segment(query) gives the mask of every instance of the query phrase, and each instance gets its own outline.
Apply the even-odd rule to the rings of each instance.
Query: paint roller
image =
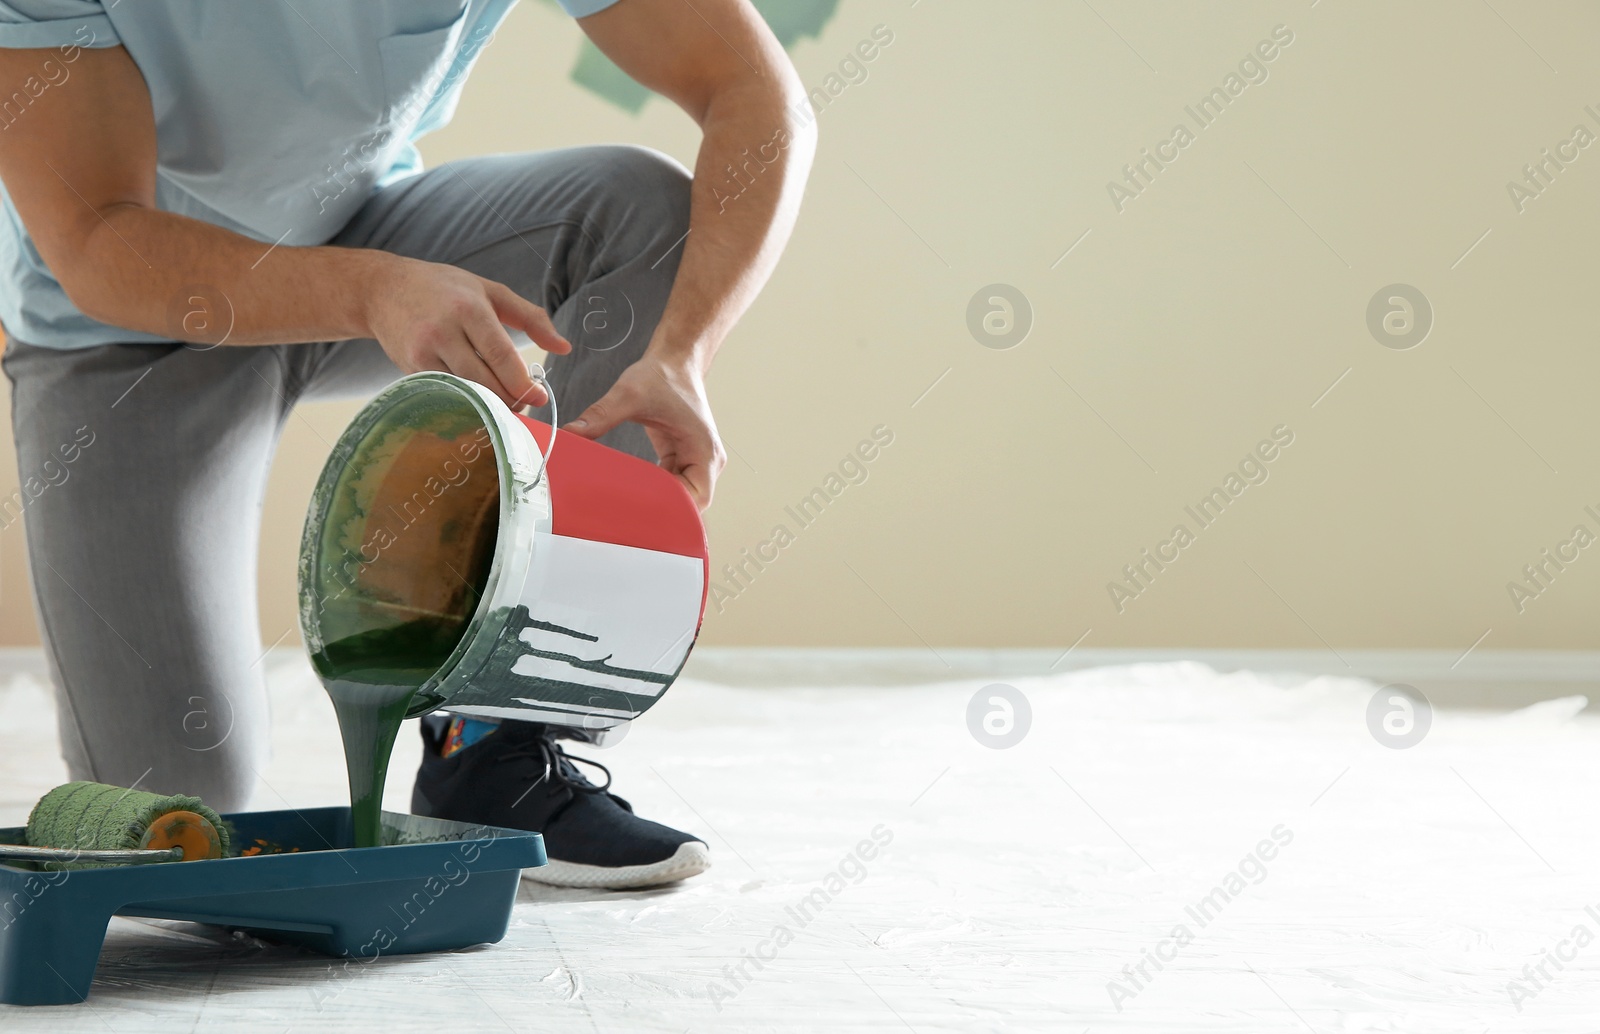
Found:
[[[196,797],[181,795],[168,796],[90,782],[72,782],[50,791],[34,807],[26,828],[27,845],[0,844],[0,857],[39,862],[52,869],[94,868],[103,865],[218,859],[230,856],[230,832],[220,816]]]

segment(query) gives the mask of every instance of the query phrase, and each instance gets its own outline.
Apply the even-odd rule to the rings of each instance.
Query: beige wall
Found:
[[[1600,535],[1600,463],[1596,460],[1595,227],[1600,225],[1600,147],[1588,147],[1519,213],[1506,184],[1580,125],[1600,136],[1600,76],[1591,57],[1600,11],[1583,3],[1134,3],[843,3],[822,37],[794,48],[803,79],[814,86],[880,22],[895,40],[821,116],[822,145],[801,226],[773,284],[727,345],[710,385],[732,459],[708,521],[718,566],[765,539],[874,427],[891,428],[895,440],[750,586],[707,617],[706,643],[1066,646],[1091,627],[1084,646],[1439,647],[1546,647],[1588,648],[1600,590],[1600,550],[1587,550],[1519,615],[1506,584],[1581,524]],[[631,139],[691,160],[696,138],[687,120],[658,100],[635,118],[568,83],[578,30],[547,6],[519,7],[480,64],[453,126],[427,141],[430,161],[489,151]],[[308,486],[352,409],[322,405],[290,423],[273,476],[262,553],[263,636],[270,642],[293,627],[293,560]],[[1155,550],[1195,503],[1280,424],[1295,436],[1252,485],[1120,614],[1106,589],[1145,548]],[[1381,346],[1367,327],[1368,299],[1391,282],[1415,285],[1432,301],[1436,323],[1423,343],[1404,351]],[[982,285],[1010,283],[1032,301],[1033,328],[1008,350],[980,347],[966,327],[967,302]],[[1295,37],[1212,125],[1198,129],[1185,113],[1282,22]],[[34,642],[19,529],[0,533],[0,638]],[[1118,213],[1105,184],[1183,123],[1195,139]]]

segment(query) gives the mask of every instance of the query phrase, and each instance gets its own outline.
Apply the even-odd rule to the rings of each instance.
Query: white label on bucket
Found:
[[[510,668],[514,674],[650,697],[658,696],[682,663],[698,629],[703,592],[704,562],[698,558],[608,543],[543,533],[536,536],[532,562],[520,596],[533,621],[518,636],[529,648]]]

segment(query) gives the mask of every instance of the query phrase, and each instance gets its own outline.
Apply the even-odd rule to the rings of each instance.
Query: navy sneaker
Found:
[[[610,772],[597,762],[570,757],[556,741],[557,728],[539,723],[507,721],[474,743],[443,756],[450,719],[435,714],[420,720],[424,751],[412,798],[413,813],[443,819],[541,832],[549,864],[523,871],[525,878],[556,886],[622,889],[658,886],[699,874],[710,867],[709,847],[695,836],[635,816],[629,802],[609,792]],[[597,787],[575,767],[575,759],[605,772],[606,783]]]

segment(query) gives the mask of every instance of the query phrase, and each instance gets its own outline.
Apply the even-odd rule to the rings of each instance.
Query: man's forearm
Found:
[[[694,171],[690,223],[674,287],[649,349],[658,356],[691,362],[704,372],[722,341],[767,281],[793,228],[816,146],[815,121],[797,119],[790,94],[759,80],[729,90],[712,100],[701,123],[704,136]]]
[[[250,345],[332,340],[370,336],[366,307],[371,285],[396,258],[379,251],[325,247],[275,247],[203,222],[141,206],[121,205],[102,211],[82,238],[82,249],[62,283],[75,305],[92,318],[131,330],[197,343]]]

